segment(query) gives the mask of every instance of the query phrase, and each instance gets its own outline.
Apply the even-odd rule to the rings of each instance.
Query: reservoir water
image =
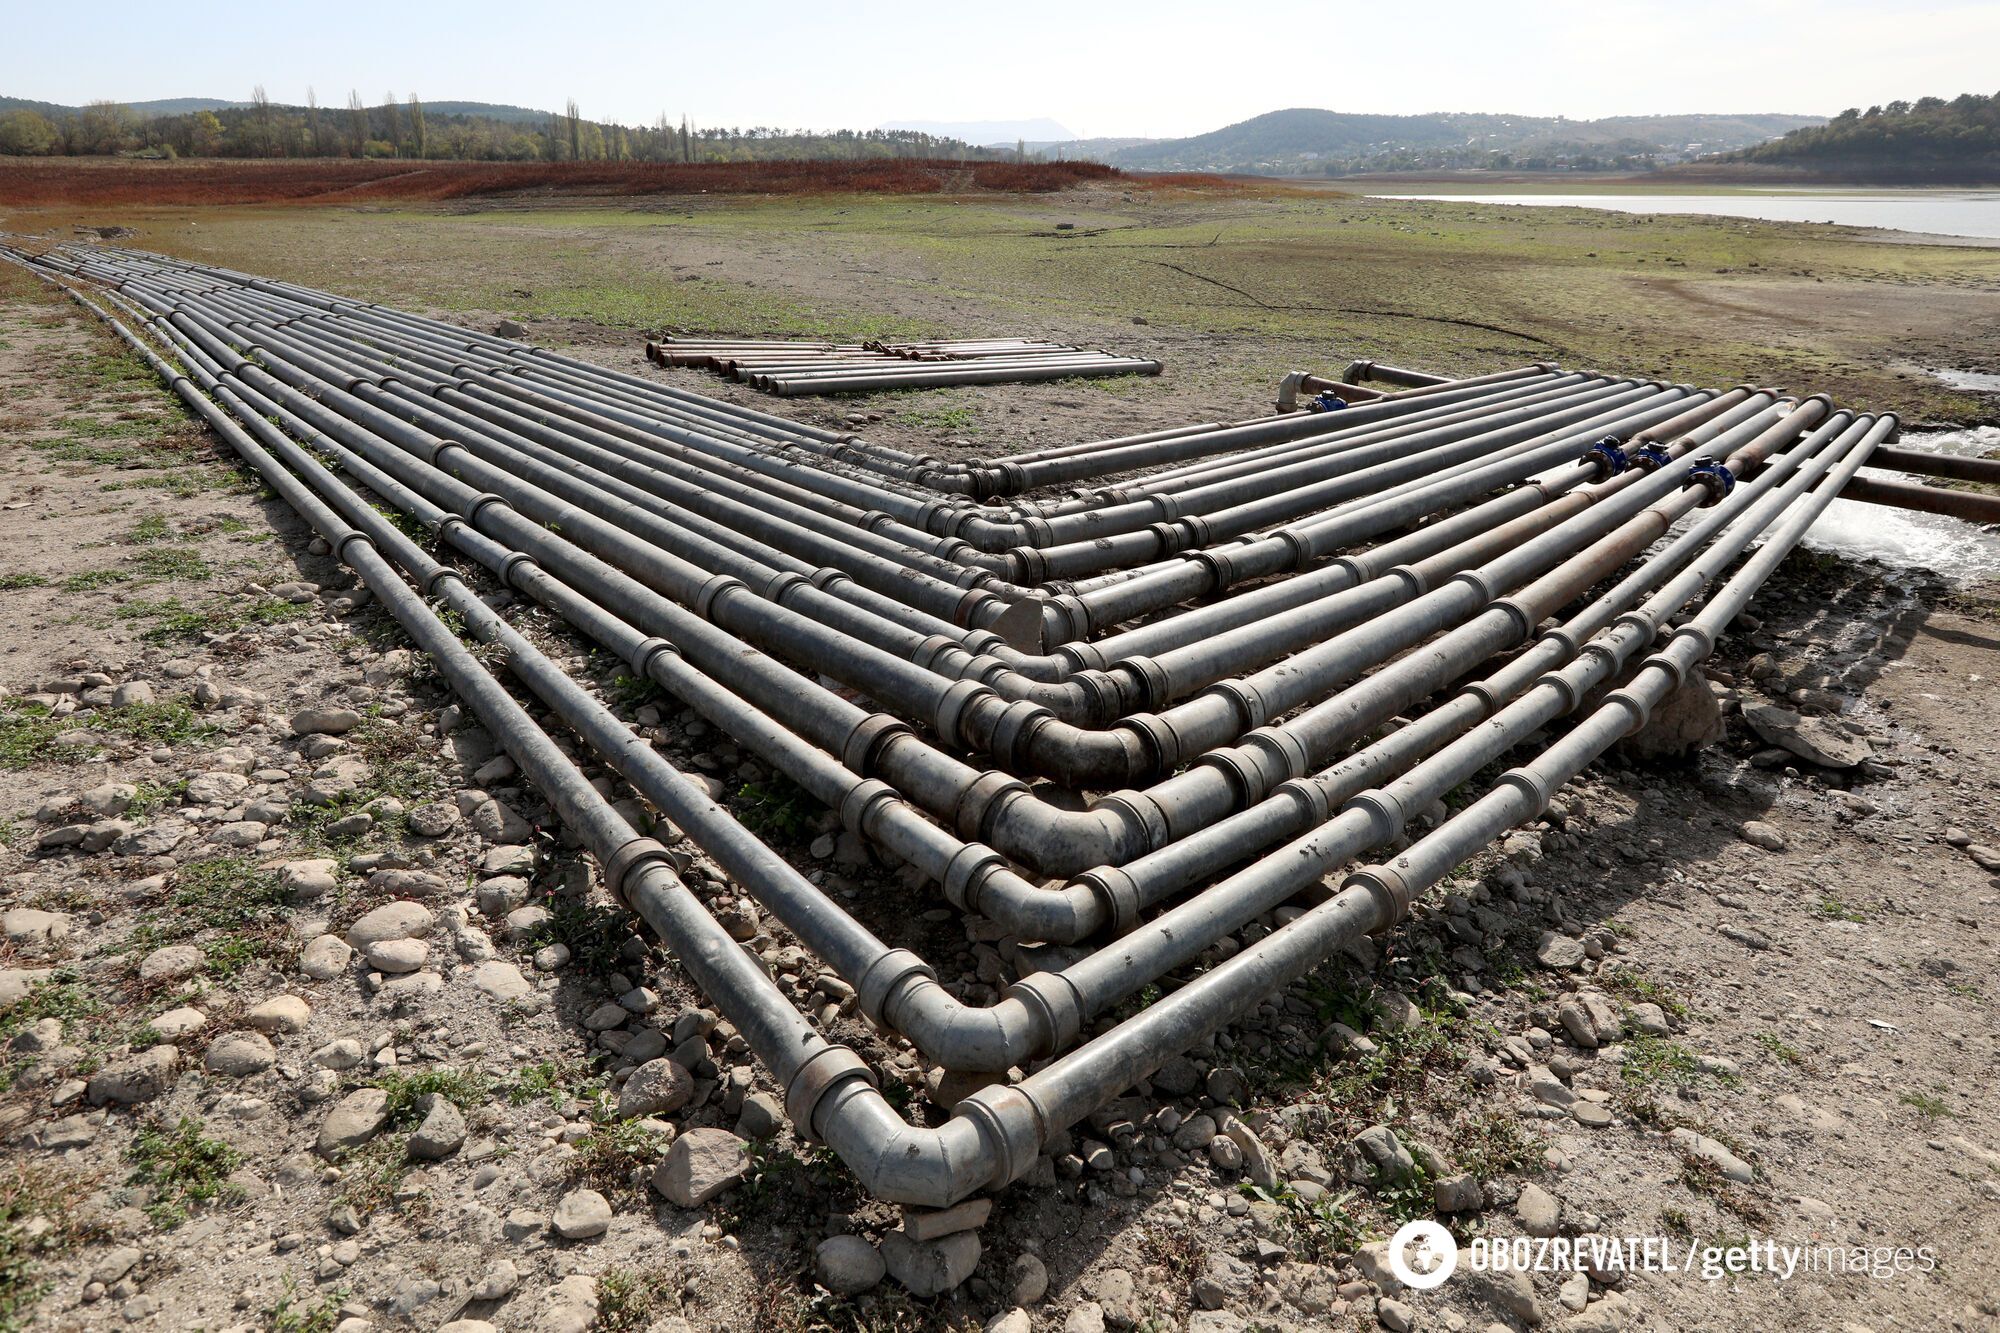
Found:
[[[1907,190],[1863,192],[1728,192],[1708,194],[1555,194],[1551,193],[1379,194],[1379,198],[1554,207],[1581,207],[1640,214],[1687,214],[1741,217],[1786,222],[1830,223],[1939,235],[2000,239],[2000,190]]]

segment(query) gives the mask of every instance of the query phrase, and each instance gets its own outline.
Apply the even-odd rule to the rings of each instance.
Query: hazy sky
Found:
[[[588,117],[636,123],[685,113],[701,124],[862,128],[893,120],[1055,119],[1079,135],[1182,136],[1292,105],[1370,112],[1489,111],[1578,117],[1696,111],[1831,114],[1847,106],[2000,88],[2000,0],[1950,5],[1884,0],[1549,0],[1523,5],[1481,0],[1429,0],[1392,7],[1228,0],[1045,4],[758,0],[739,4],[483,0],[479,3],[355,0],[311,3],[96,0],[86,6],[0,0],[0,94],[67,103],[197,96],[243,99],[261,82],[275,102],[302,103],[311,84],[323,103],[344,103],[350,87],[377,103],[385,92],[555,108],[573,96]]]

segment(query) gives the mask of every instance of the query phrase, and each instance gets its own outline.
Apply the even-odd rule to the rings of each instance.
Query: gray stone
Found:
[[[256,1032],[237,1031],[223,1034],[211,1043],[204,1057],[204,1069],[235,1077],[245,1077],[269,1069],[276,1061],[276,1052],[267,1038]]]
[[[533,988],[515,964],[504,960],[492,959],[478,964],[469,970],[467,975],[472,985],[491,998],[504,1003],[524,998],[533,992]]]
[[[1224,1135],[1241,1150],[1245,1173],[1253,1183],[1269,1192],[1278,1188],[1279,1182],[1274,1163],[1260,1138],[1243,1122],[1235,1117],[1229,1117],[1222,1126]]]
[[[361,714],[354,710],[342,708],[315,708],[302,710],[291,717],[290,724],[294,733],[298,735],[342,735],[354,729],[362,720]]]
[[[992,1212],[993,1202],[992,1198],[971,1198],[945,1209],[937,1210],[904,1208],[902,1231],[911,1239],[920,1242],[929,1242],[957,1232],[976,1230],[985,1224]]]
[[[190,975],[201,970],[205,963],[205,958],[199,946],[188,944],[164,946],[154,950],[142,960],[138,972],[138,978],[143,983],[167,981]]]
[[[571,1240],[586,1239],[601,1235],[609,1228],[613,1215],[609,1202],[596,1190],[586,1188],[572,1191],[559,1201],[551,1221],[551,1229],[560,1237]]]
[[[1008,1269],[1009,1297],[1016,1305],[1028,1306],[1039,1303],[1046,1294],[1049,1284],[1049,1275],[1043,1260],[1031,1253],[1024,1252],[1018,1255]]]
[[[1788,843],[1783,831],[1773,824],[1763,821],[1752,820],[1744,823],[1739,831],[1742,838],[1753,845],[1772,852],[1781,852],[1787,849]]]
[[[693,1080],[688,1072],[670,1059],[660,1058],[646,1062],[633,1071],[619,1091],[618,1113],[621,1118],[629,1119],[653,1115],[671,1114],[687,1104],[693,1094]]]
[[[66,914],[27,908],[15,908],[0,914],[0,929],[7,941],[28,950],[44,949],[59,943],[69,935],[70,921]]]
[[[765,1140],[774,1137],[786,1124],[783,1108],[772,1094],[759,1092],[745,1097],[736,1128],[739,1135],[749,1140]]]
[[[1557,970],[1570,970],[1580,965],[1585,959],[1585,949],[1582,941],[1551,931],[1543,933],[1536,947],[1536,958],[1543,966]]]
[[[323,934],[310,941],[300,953],[300,970],[309,979],[324,981],[338,976],[349,966],[353,953],[352,949],[338,936]]]
[[[1362,1131],[1353,1138],[1352,1145],[1367,1173],[1367,1179],[1383,1183],[1393,1183],[1409,1179],[1416,1174],[1416,1163],[1412,1155],[1388,1125],[1374,1125]]]
[[[388,939],[369,943],[360,950],[369,966],[381,972],[398,975],[416,972],[424,967],[429,955],[429,945],[421,939]]]
[[[86,1088],[86,1098],[92,1106],[130,1105],[149,1100],[162,1094],[172,1086],[178,1069],[180,1054],[179,1049],[167,1043],[152,1047],[128,1059],[112,1064],[91,1077]]]
[[[467,1127],[462,1114],[452,1100],[437,1094],[428,1094],[419,1100],[418,1107],[424,1118],[408,1140],[407,1149],[410,1156],[419,1160],[442,1160],[458,1150],[467,1136]]]
[[[740,1181],[748,1172],[750,1164],[745,1143],[735,1135],[720,1129],[700,1128],[679,1135],[652,1176],[652,1186],[671,1203],[684,1208],[699,1207]]]
[[[858,1236],[836,1235],[821,1241],[814,1251],[814,1271],[817,1282],[835,1295],[849,1296],[870,1290],[881,1282],[887,1271],[885,1260],[874,1246]]]
[[[1669,1139],[1687,1155],[1713,1164],[1725,1178],[1737,1183],[1748,1184],[1755,1180],[1755,1170],[1734,1154],[1728,1147],[1716,1140],[1686,1128],[1676,1128],[1670,1131]]]
[[[376,908],[359,918],[346,932],[347,943],[364,953],[369,945],[387,941],[407,939],[422,935],[431,930],[435,922],[434,914],[422,904],[410,901],[396,901]]]
[[[1539,1186],[1531,1182],[1523,1185],[1515,1204],[1515,1213],[1525,1232],[1531,1237],[1544,1238],[1557,1236],[1560,1222],[1560,1205],[1554,1198]]]
[[[932,1297],[954,1290],[970,1277],[978,1262],[982,1247],[975,1232],[959,1232],[930,1243],[914,1241],[899,1230],[887,1233],[882,1240],[881,1252],[888,1274],[918,1298]]]
[[[1469,1173],[1436,1180],[1433,1192],[1435,1206],[1440,1213],[1451,1213],[1477,1211],[1484,1205],[1484,1195],[1479,1180]]]
[[[1696,672],[1653,707],[1645,725],[1619,742],[1619,749],[1636,759],[1651,760],[1682,757],[1720,741],[1724,733],[1722,713],[1709,682]]]
[[[1794,711],[1769,703],[1747,703],[1742,710],[1746,722],[1768,744],[1781,747],[1810,763],[1833,769],[1851,769],[1874,757],[1872,747],[1864,740],[1850,734],[1837,723],[1824,719],[1803,717]]]
[[[287,1034],[303,1031],[310,1019],[311,1009],[306,1001],[297,996],[279,995],[260,1002],[244,1013],[244,1023],[259,1032]]]
[[[368,1143],[381,1131],[387,1119],[388,1093],[381,1088],[361,1088],[350,1093],[335,1105],[322,1125],[317,1142],[317,1151],[321,1156],[330,1158]]]

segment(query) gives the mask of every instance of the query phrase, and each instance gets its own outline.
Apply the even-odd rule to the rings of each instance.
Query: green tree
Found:
[[[0,114],[0,154],[34,156],[49,154],[57,147],[60,137],[56,126],[38,113],[24,108]]]

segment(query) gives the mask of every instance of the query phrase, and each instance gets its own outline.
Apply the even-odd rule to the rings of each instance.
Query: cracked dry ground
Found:
[[[658,945],[632,935],[541,803],[325,552],[81,314],[11,270],[0,270],[0,897],[7,938],[0,959],[0,1327],[553,1330],[721,1328],[1376,1329],[1982,1328],[1995,1323],[2000,1117],[1995,1101],[1995,777],[1988,707],[2000,636],[1990,600],[1798,556],[1723,644],[1708,689],[1680,700],[1679,733],[1701,733],[1717,699],[1725,731],[1690,759],[1616,758],[1565,791],[1549,817],[1478,860],[1391,936],[1337,960],[1064,1137],[976,1230],[928,1248],[897,1239],[898,1211],[859,1196],[835,1161],[792,1138],[770,1087]],[[532,629],[764,835],[903,943],[957,966],[961,997],[988,999],[1025,957],[994,931],[928,906],[928,896],[710,730],[529,617]],[[1403,1219],[1437,1215],[1469,1237],[1600,1234],[1934,1248],[1934,1270],[1885,1278],[1650,1275],[1453,1280],[1428,1294],[1397,1289],[1378,1242]],[[922,1066],[852,1014],[850,994],[697,857],[690,882],[824,1024],[875,1062],[912,1116],[935,1118]],[[1749,730],[1741,706],[1781,700],[1874,752],[1856,769],[1815,768]],[[883,1249],[913,1281],[912,1248],[952,1290],[920,1296],[883,1272]]]

